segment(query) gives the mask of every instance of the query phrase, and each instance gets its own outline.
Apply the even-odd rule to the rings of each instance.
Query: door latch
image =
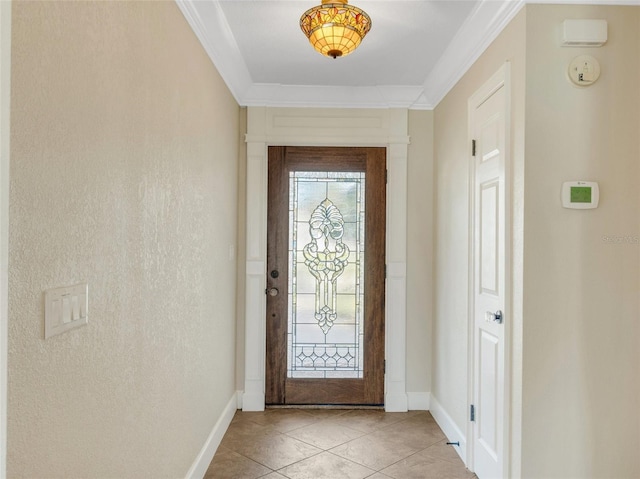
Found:
[[[501,310],[499,310],[494,313],[487,311],[485,314],[485,320],[488,322],[494,322],[498,324],[502,324],[503,320],[503,314]]]

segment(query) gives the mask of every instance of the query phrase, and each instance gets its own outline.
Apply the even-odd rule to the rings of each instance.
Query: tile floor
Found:
[[[411,411],[407,413],[389,413],[379,410],[362,409],[350,410],[322,409],[268,409],[264,412],[237,412],[204,478],[279,479],[379,479],[476,478],[465,467],[452,446],[445,445],[447,440],[428,411]]]

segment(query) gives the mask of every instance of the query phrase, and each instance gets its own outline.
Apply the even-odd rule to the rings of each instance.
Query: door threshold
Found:
[[[322,404],[318,405],[266,405],[265,408],[268,409],[324,409],[347,410],[353,410],[357,409],[368,410],[384,410],[384,405],[327,405]]]

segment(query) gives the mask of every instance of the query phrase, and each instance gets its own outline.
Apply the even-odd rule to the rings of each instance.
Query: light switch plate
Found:
[[[45,339],[86,324],[88,323],[88,283],[83,283],[75,285],[50,289],[45,291]]]

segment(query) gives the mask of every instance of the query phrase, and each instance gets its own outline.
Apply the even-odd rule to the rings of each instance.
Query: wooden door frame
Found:
[[[274,146],[268,148],[269,167],[268,194],[267,290],[275,287],[280,293],[267,299],[266,329],[267,333],[266,370],[266,404],[303,404],[380,405],[384,403],[384,317],[386,210],[386,149],[381,147],[304,147]],[[364,299],[361,320],[364,325],[362,374],[361,378],[288,378],[288,336],[290,332],[287,324],[291,280],[289,272],[291,266],[290,247],[291,236],[289,215],[291,188],[290,173],[295,171],[344,171],[365,173],[366,177],[363,191],[365,208],[363,229],[365,265],[363,275]],[[348,269],[356,270],[356,245],[352,243]],[[279,271],[278,275],[271,277],[272,270]],[[299,231],[300,239],[307,231]],[[297,247],[303,247],[306,240]]]
[[[385,410],[397,412],[408,410],[406,383],[406,267],[407,205],[408,113],[407,109],[362,110],[342,109],[248,107],[247,116],[247,157],[245,315],[244,387],[239,406],[246,411],[263,411],[265,406],[265,310],[267,199],[268,146],[364,146],[387,147],[387,217],[386,248],[387,270],[385,312],[386,321],[385,340],[386,362],[385,389]]]
[[[509,476],[511,456],[511,389],[512,385],[511,376],[512,369],[511,360],[513,321],[512,270],[512,191],[511,116],[510,62],[506,63],[486,81],[468,100],[468,144],[472,145],[473,135],[474,110],[500,88],[504,88],[505,100],[505,222],[505,258],[504,329],[504,419],[502,432],[504,445],[503,458],[503,471]],[[467,405],[473,404],[475,391],[475,287],[475,255],[474,251],[475,235],[475,161],[469,150],[469,207],[468,282],[468,330]],[[465,451],[460,451],[468,469],[474,471],[474,432],[475,422],[467,421]]]

